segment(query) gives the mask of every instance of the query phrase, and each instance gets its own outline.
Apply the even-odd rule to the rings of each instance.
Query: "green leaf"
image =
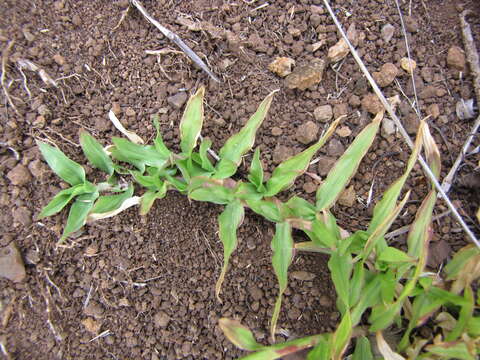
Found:
[[[480,249],[475,246],[476,245],[471,244],[466,246],[461,249],[455,254],[450,262],[445,266],[444,270],[447,276],[446,280],[449,281],[456,280],[461,273],[465,265],[469,262],[472,257],[480,255]]]
[[[46,217],[53,215],[61,211],[75,196],[90,192],[95,192],[95,185],[88,183],[83,184],[79,184],[69,188],[63,190],[57,193],[52,199],[42,210],[38,217],[39,220]]]
[[[416,213],[415,219],[410,228],[407,239],[408,251],[408,255],[413,258],[422,260],[422,262],[426,262],[427,251],[428,247],[427,243],[430,241],[430,230],[432,217],[436,199],[436,190],[431,190],[423,201]]]
[[[341,321],[332,338],[332,350],[333,354],[332,359],[341,359],[343,354],[345,351],[350,341],[352,333],[352,323],[351,318],[350,311],[346,311],[343,316]]]
[[[473,360],[476,358],[476,354],[473,354],[470,352],[466,343],[462,341],[456,342],[447,342],[425,346],[427,347],[425,349],[431,353],[446,359],[452,359]]]
[[[320,335],[315,335],[296,339],[272,345],[267,347],[263,347],[259,350],[254,353],[241,358],[240,360],[269,360],[280,359],[284,358],[288,355],[310,348],[316,345],[324,344],[328,342],[328,336],[325,334],[318,334]],[[318,360],[323,360],[323,358],[313,358],[313,359]],[[307,359],[312,359],[311,357],[307,357]],[[329,349],[327,343],[327,350]]]
[[[255,185],[250,183],[245,183],[240,181],[237,185],[235,192],[235,196],[237,199],[244,200],[250,200],[257,201],[262,199],[263,195],[257,191],[257,189]]]
[[[82,166],[68,158],[62,151],[41,141],[36,141],[44,158],[50,167],[58,176],[71,185],[76,185],[81,184],[85,182],[85,172]]]
[[[92,193],[84,194],[78,196],[75,201],[72,205],[70,209],[65,228],[59,242],[62,243],[67,237],[81,228],[85,224],[88,214],[94,205],[94,201],[98,198],[99,194],[97,191]]]
[[[312,158],[319,149],[321,148],[334,132],[341,118],[340,118],[333,122],[323,136],[319,140],[319,141],[300,153],[287,159],[276,167],[266,185],[266,189],[265,196],[273,196],[286,189],[294,183],[295,179],[304,173],[307,169]]]
[[[480,317],[473,317],[469,319],[469,320],[466,328],[469,335],[476,338],[480,337]]]
[[[470,320],[473,316],[473,312],[475,307],[475,301],[473,293],[469,284],[464,291],[464,296],[466,303],[461,308],[459,315],[458,320],[454,329],[450,333],[446,335],[445,340],[448,342],[456,340],[464,332],[467,325]]]
[[[381,301],[380,292],[380,280],[378,276],[374,276],[370,281],[368,281],[362,292],[361,296],[357,304],[353,308],[351,315],[352,315],[352,326],[356,326],[360,321],[362,316],[366,309],[375,305]]]
[[[422,136],[425,127],[421,125],[419,129],[418,133],[412,153],[409,158],[405,172],[384,192],[381,200],[376,205],[373,212],[373,216],[367,231],[370,235],[384,222],[386,218],[393,210],[396,206],[397,201],[407,179],[417,160],[420,151],[422,147]]]
[[[305,242],[295,243],[295,250],[299,251],[312,252],[316,252],[318,253],[329,254],[329,255],[333,252],[329,249],[321,246],[312,241],[309,241]]]
[[[107,154],[101,144],[87,132],[83,131],[80,135],[80,144],[85,155],[91,164],[95,167],[101,170],[110,175],[112,175],[114,171],[113,162]]]
[[[263,170],[262,164],[260,158],[260,149],[261,148],[257,147],[254,154],[250,168],[250,172],[248,176],[248,180],[255,185],[258,191],[260,192],[264,191],[263,178],[264,175]]]
[[[316,195],[317,201],[316,206],[319,211],[329,209],[335,202],[355,173],[361,161],[372,144],[380,124],[383,117],[383,112],[377,115],[372,122],[363,129],[357,136],[345,152],[339,159],[334,166],[329,172],[325,180],[318,189]]]
[[[213,185],[209,187],[204,187],[198,188],[194,190],[189,193],[189,198],[194,199],[192,200],[211,202],[217,204],[227,204],[233,200],[233,193],[232,189],[229,189],[219,185]]]
[[[372,360],[374,359],[372,354],[371,347],[369,340],[364,336],[360,336],[362,337],[357,338],[356,343],[355,350],[352,357],[352,360]]]
[[[311,221],[315,220],[316,216],[316,210],[314,206],[309,202],[297,196],[294,196],[288,200],[285,205],[290,211],[293,216]]]
[[[331,275],[336,291],[338,295],[338,298],[343,304],[346,310],[349,308],[349,295],[350,283],[349,281],[353,267],[351,255],[349,253],[341,255],[338,251],[332,253],[328,263],[328,267],[331,271]]]
[[[162,182],[159,177],[160,176],[147,175],[143,175],[141,171],[130,170],[129,172],[133,177],[137,183],[146,188],[153,191],[157,190],[162,186]]]
[[[96,213],[101,214],[110,212],[118,209],[126,199],[130,198],[133,194],[134,188],[131,183],[128,188],[123,192],[119,194],[111,195],[100,196],[95,203],[92,209],[91,213]]]
[[[409,262],[413,262],[414,260],[413,258],[409,256],[404,252],[393,247],[387,247],[377,256],[377,261],[380,261],[392,263]]]
[[[156,151],[160,154],[165,158],[170,158],[171,154],[170,150],[166,147],[164,143],[161,135],[159,122],[159,118],[158,114],[156,114],[152,116],[152,121],[156,130],[156,136],[154,140],[154,144]]]
[[[280,311],[283,293],[286,289],[288,280],[288,268],[292,262],[293,254],[293,240],[291,232],[292,230],[290,225],[286,222],[276,223],[276,231],[271,243],[272,251],[273,251],[272,262],[273,268],[279,284],[279,290],[272,317],[270,331],[272,339],[275,337],[275,331]]]
[[[140,215],[145,215],[148,213],[156,199],[160,199],[165,197],[167,190],[167,186],[166,182],[163,182],[161,187],[160,187],[158,191],[155,191],[149,190],[142,195],[140,202]]]
[[[281,208],[282,204],[280,202],[276,202],[263,200],[246,200],[247,204],[250,209],[256,213],[264,217],[268,220],[274,222],[281,222],[283,219],[281,213]]]
[[[318,246],[327,248],[332,249],[336,246],[338,239],[335,233],[330,230],[323,221],[315,219],[312,223],[312,230],[308,231],[304,230],[311,240]]]
[[[331,345],[329,341],[329,336],[325,336],[321,338],[320,339],[318,343],[308,354],[306,360],[330,360]]]
[[[163,168],[168,165],[169,159],[158,152],[154,146],[148,145],[139,145],[122,138],[113,137],[112,141],[115,146],[112,150],[112,156],[118,160],[129,163],[137,167],[142,173],[144,170],[144,166],[146,165],[159,168]]]
[[[221,302],[220,295],[221,287],[227,270],[230,257],[237,246],[237,230],[244,218],[244,208],[240,201],[236,200],[227,205],[222,213],[218,216],[219,228],[219,236],[224,248],[224,260],[221,273],[216,284],[216,293],[217,299]]]
[[[182,118],[180,124],[180,136],[181,138],[180,147],[183,153],[189,157],[195,147],[203,125],[204,112],[203,107],[203,99],[205,91],[205,87],[200,87],[197,91],[188,101]]]
[[[362,262],[357,262],[354,266],[352,278],[350,282],[349,297],[349,303],[351,307],[357,304],[362,294],[363,289],[365,284],[365,270],[364,266]]]
[[[208,148],[209,150],[212,144],[211,140],[207,138],[208,139],[203,139],[200,145],[199,154],[200,160],[201,160],[200,164],[203,169],[209,172],[213,173],[215,169],[210,160],[208,157]]]
[[[238,321],[225,318],[221,318],[219,321],[219,325],[224,334],[227,339],[240,349],[245,350],[253,351],[258,350],[263,348],[262,344],[257,343],[252,333],[248,328],[244,326]]]
[[[403,208],[408,199],[410,195],[410,190],[402,200],[392,212],[388,214],[380,225],[376,227],[375,231],[371,233],[367,241],[364,249],[361,255],[362,258],[366,260],[375,246],[381,241],[385,242],[383,237],[399,214]]]
[[[235,173],[243,155],[251,149],[254,143],[256,132],[265,118],[271,104],[275,90],[268,95],[262,102],[255,113],[250,118],[241,130],[229,138],[219,152],[220,160],[217,164],[217,171],[214,178],[226,178],[231,176]],[[228,162],[226,167],[223,162]]]

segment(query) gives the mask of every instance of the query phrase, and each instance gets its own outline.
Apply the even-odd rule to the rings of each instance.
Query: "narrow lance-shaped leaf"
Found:
[[[79,184],[69,188],[63,190],[57,193],[54,197],[42,210],[38,217],[39,220],[46,217],[53,215],[59,212],[76,196],[86,193],[95,191],[95,185],[86,183],[88,184]]]
[[[330,269],[333,282],[340,301],[343,303],[344,310],[349,308],[349,293],[350,285],[349,281],[353,265],[352,262],[352,258],[349,253],[341,254],[337,251],[332,253],[328,263],[328,268]]]
[[[420,125],[413,150],[408,160],[406,169],[402,176],[395,181],[384,193],[381,200],[376,205],[373,212],[373,216],[367,231],[370,234],[374,232],[377,228],[393,210],[396,206],[397,201],[408,177],[416,162],[423,143],[423,133],[425,128],[425,124],[423,121]]]
[[[160,130],[159,118],[158,114],[154,114],[156,115],[152,116],[152,121],[156,130],[156,136],[154,140],[154,144],[155,148],[163,157],[167,158],[171,156],[171,152],[170,151],[166,146],[163,141]]]
[[[95,167],[101,170],[110,175],[112,175],[114,170],[113,163],[100,143],[88,133],[84,130],[80,135],[80,144],[85,155],[91,164]]]
[[[473,316],[473,312],[475,307],[475,301],[474,297],[473,292],[470,285],[467,286],[464,291],[464,297],[467,303],[462,306],[459,315],[458,320],[453,330],[445,337],[445,341],[453,341],[458,339],[465,330],[468,323]]]
[[[241,158],[245,153],[251,149],[254,143],[256,132],[265,118],[271,104],[274,93],[279,90],[275,90],[268,95],[262,102],[255,113],[250,118],[241,130],[229,138],[219,152],[220,160],[216,167],[217,171],[215,175],[216,178],[227,178],[234,174],[238,165],[240,164]]]
[[[244,326],[238,321],[225,318],[221,318],[219,321],[219,325],[224,334],[227,339],[240,349],[245,350],[254,351],[263,348],[262,344],[257,343],[252,333],[248,328]]]
[[[351,318],[350,311],[346,311],[344,314],[340,323],[332,337],[332,359],[337,360],[341,360],[342,356],[346,349],[350,341],[352,334],[352,323]]]
[[[189,157],[195,147],[203,125],[204,112],[203,107],[203,99],[205,91],[205,87],[200,87],[197,91],[188,101],[180,124],[180,134],[181,140],[180,145],[182,152]]]
[[[325,334],[319,341],[315,347],[308,353],[306,360],[330,360],[331,347],[330,338],[329,334]]]
[[[273,196],[284,190],[292,185],[297,177],[301,176],[307,169],[312,158],[319,149],[321,148],[334,132],[338,124],[343,117],[340,117],[332,123],[325,133],[319,140],[319,141],[305,150],[281,163],[276,167],[266,185],[266,189],[265,196]]]
[[[70,209],[65,228],[59,242],[62,243],[67,237],[81,228],[86,222],[87,217],[94,204],[94,202],[99,196],[98,192],[92,192],[94,193],[85,194],[78,196],[75,201],[72,205]]]
[[[210,148],[213,142],[209,139],[207,138],[202,140],[201,145],[200,143],[199,155],[201,162],[201,167],[205,170],[212,172],[215,170],[213,165],[208,157],[207,153]]]
[[[363,259],[367,259],[370,253],[373,249],[379,240],[383,238],[383,237],[390,227],[393,222],[398,216],[401,210],[402,210],[410,195],[410,190],[402,200],[397,206],[388,216],[384,218],[382,222],[369,237],[366,244],[361,256]]]
[[[103,214],[111,212],[117,210],[122,204],[122,203],[133,195],[134,188],[131,183],[126,190],[119,194],[100,196],[95,203],[90,215],[95,214]]]
[[[357,338],[354,352],[352,356],[352,360],[373,360],[373,355],[371,350],[371,346],[369,340],[364,336],[360,336],[362,337]]]
[[[475,344],[471,344],[470,348],[465,341],[459,340],[461,341],[436,343],[431,345],[426,346],[426,350],[431,353],[445,359],[450,359],[473,360],[478,359],[475,348],[476,348]]]
[[[323,184],[318,188],[316,196],[317,200],[316,206],[319,211],[329,209],[334,203],[349,182],[351,178],[355,173],[361,161],[372,144],[380,124],[383,117],[383,112],[377,114],[373,121],[363,129],[329,172]]]
[[[76,185],[81,184],[85,182],[85,172],[82,166],[70,159],[60,150],[41,141],[36,141],[44,158],[47,162],[50,167],[58,176],[71,185]]]
[[[224,248],[224,257],[222,270],[216,284],[216,296],[221,303],[220,294],[221,288],[228,266],[230,257],[237,246],[237,230],[244,218],[244,208],[240,201],[236,200],[227,205],[222,213],[218,216],[219,226],[219,235]]]
[[[263,181],[263,176],[264,176],[262,164],[260,158],[260,149],[261,148],[257,147],[254,153],[250,168],[250,172],[248,176],[248,178],[252,184],[254,184],[259,192],[263,191],[264,190]]]
[[[273,249],[272,263],[279,285],[279,291],[272,316],[270,329],[272,340],[275,336],[275,331],[281,307],[283,293],[286,289],[288,280],[288,268],[292,262],[293,252],[293,242],[290,223],[285,222],[276,224],[276,231],[271,243],[272,251]]]
[[[167,190],[167,186],[166,182],[163,182],[158,190],[149,190],[143,195],[142,196],[140,202],[140,215],[145,215],[148,213],[156,199],[160,199],[164,197],[165,197]]]

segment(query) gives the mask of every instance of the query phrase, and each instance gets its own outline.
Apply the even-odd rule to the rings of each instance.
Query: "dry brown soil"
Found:
[[[216,302],[213,285],[220,271],[222,252],[216,219],[222,207],[190,201],[173,192],[156,203],[147,217],[140,217],[136,208],[87,227],[64,248],[55,248],[66,213],[38,222],[34,217],[62,185],[42,161],[34,139],[50,139],[75,160],[85,163],[78,145],[78,130],[87,129],[105,144],[117,133],[106,116],[113,106],[124,124],[147,140],[153,137],[150,115],[160,113],[162,131],[169,146],[178,147],[178,126],[182,109],[175,109],[166,99],[185,90],[190,95],[201,85],[207,86],[205,127],[202,134],[211,138],[217,151],[226,139],[243,125],[260,101],[273,89],[281,88],[257,137],[267,171],[271,173],[281,155],[298,152],[306,147],[297,140],[298,126],[314,119],[313,112],[318,105],[332,104],[335,115],[348,114],[342,123],[353,132],[349,137],[336,137],[320,154],[336,157],[371,118],[359,102],[370,90],[353,58],[349,55],[337,75],[329,66],[321,83],[304,91],[286,89],[283,80],[268,70],[268,64],[277,56],[291,56],[299,66],[326,56],[327,48],[340,39],[327,13],[312,16],[311,5],[322,5],[322,0],[269,1],[267,6],[254,10],[266,1],[145,0],[144,5],[154,18],[175,32],[210,65],[223,81],[217,85],[183,55],[172,51],[159,57],[145,54],[145,50],[178,49],[133,8],[115,30],[128,1],[102,1],[0,0],[0,46],[5,50],[9,41],[16,40],[6,64],[6,85],[19,113],[8,106],[2,92],[0,111],[0,141],[18,151],[19,159],[3,145],[0,151],[0,209],[1,247],[14,242],[22,255],[27,275],[19,284],[0,278],[0,339],[12,359],[231,359],[243,354],[225,339],[217,323],[222,316],[237,318],[252,329],[260,342],[268,343],[267,332],[277,288],[270,262],[273,225],[248,211],[239,233],[240,242],[223,288],[223,303]],[[432,85],[436,90],[420,97],[419,106],[424,115],[431,104],[438,104],[439,114],[430,120],[433,134],[442,151],[444,176],[451,166],[472,124],[455,116],[455,102],[475,97],[470,76],[446,66],[447,50],[453,45],[463,47],[458,18],[457,1],[426,1],[401,1],[403,14],[411,13],[409,39],[413,58],[417,61],[416,80],[418,93]],[[340,315],[335,310],[335,295],[326,264],[327,258],[320,255],[297,255],[291,270],[315,274],[313,281],[290,279],[278,327],[291,337],[333,330]],[[331,3],[345,27],[354,22],[362,37],[357,48],[371,72],[387,62],[398,64],[406,52],[395,1],[340,0]],[[382,192],[403,169],[409,152],[399,135],[379,135],[352,181],[355,192],[353,206],[338,205],[332,210],[346,230],[364,229],[373,208],[364,206],[374,179],[373,199],[377,202]],[[478,157],[469,157],[463,166],[451,195],[470,218],[478,208]],[[466,238],[450,216],[435,222],[431,266],[438,267]],[[417,168],[407,185],[414,193],[397,227],[410,223],[429,184]],[[46,87],[36,73],[25,71],[30,98],[15,63],[23,57],[38,64],[60,84],[58,88]],[[222,35],[215,37],[207,31],[193,32],[177,22],[180,17],[208,23],[236,35],[232,38]],[[383,89],[387,96],[399,94],[402,98],[399,113],[414,134],[417,118],[395,83]],[[299,194],[313,201],[315,180],[305,174],[283,197]],[[6,175],[19,164],[28,170],[16,186]],[[409,76],[401,70],[398,80],[407,97],[413,94]],[[396,28],[392,41],[385,43],[379,30],[388,22]],[[313,53],[311,48],[324,31],[327,43]],[[480,39],[480,19],[470,17],[475,36]],[[313,164],[308,171],[323,177],[325,170]],[[480,14],[480,3],[470,0],[465,5]],[[435,211],[439,214],[446,209],[440,202]],[[475,174],[476,178],[464,180],[467,174]],[[403,247],[404,238],[395,240]]]

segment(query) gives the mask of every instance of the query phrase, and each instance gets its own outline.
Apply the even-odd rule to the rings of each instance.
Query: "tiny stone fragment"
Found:
[[[293,279],[301,281],[310,281],[314,279],[315,278],[315,274],[309,272],[303,271],[292,271],[290,274]]]
[[[184,105],[187,100],[187,95],[185,92],[181,92],[167,98],[167,103],[174,108],[178,110],[179,109]]]
[[[65,64],[65,58],[63,56],[59,54],[55,54],[53,57],[53,59],[57,64],[61,66]]]
[[[346,137],[350,136],[352,132],[350,128],[347,126],[342,126],[336,130],[336,133],[341,137]]]
[[[277,57],[274,61],[270,63],[268,67],[270,71],[282,77],[286,77],[287,75],[291,74],[292,70],[291,71],[293,65],[295,65],[295,61],[293,59],[286,57]]]
[[[23,186],[30,182],[32,179],[32,177],[29,170],[23,165],[22,164],[18,164],[11,170],[7,173],[7,177],[13,185],[19,186]]]
[[[460,47],[456,46],[452,46],[449,50],[447,56],[447,64],[451,67],[459,71],[464,71],[466,62],[465,57],[465,55],[463,51]]]
[[[316,124],[312,121],[308,121],[308,122],[300,126],[297,130],[296,135],[296,139],[300,142],[304,144],[308,144],[312,142],[317,138],[317,134],[319,129],[318,125]]]
[[[330,62],[335,63],[341,60],[347,56],[349,52],[349,48],[346,42],[342,37],[336,44],[329,48],[327,56]]]
[[[20,254],[14,242],[10,242],[6,247],[0,247],[0,277],[6,278],[14,282],[19,282],[23,281],[26,276],[24,264]]]
[[[390,63],[386,63],[380,68],[379,72],[374,72],[372,75],[374,79],[380,87],[385,87],[389,85],[393,82],[395,78],[398,74],[398,69],[394,64]]]
[[[344,190],[338,199],[338,203],[341,205],[348,207],[352,207],[354,205],[356,198],[356,193],[353,185],[351,185],[351,186]]]
[[[306,182],[303,186],[303,190],[307,193],[309,194],[315,192],[317,188],[317,185],[315,183],[311,182]]]
[[[382,121],[382,125],[381,130],[383,136],[388,136],[393,135],[396,131],[396,127],[394,121],[389,118],[385,117],[384,118]]]
[[[437,119],[440,115],[440,109],[438,104],[431,104],[427,109],[427,115],[430,115],[433,119]]]
[[[390,42],[390,41],[393,37],[395,31],[395,27],[390,24],[386,24],[382,27],[381,32],[381,34],[384,41],[386,43]]]
[[[310,64],[305,66],[299,66],[294,69],[294,71],[285,78],[285,84],[287,88],[292,89],[298,88],[300,90],[305,90],[310,87],[314,85],[319,83],[322,79],[325,66],[325,61],[318,59]]]
[[[362,102],[362,108],[370,113],[375,115],[376,114],[384,110],[384,108],[381,102],[375,94],[371,93],[370,93],[363,97]]]
[[[412,16],[405,16],[404,19],[405,26],[407,31],[413,33],[417,32],[419,28],[418,21]]]
[[[281,128],[277,127],[273,127],[271,130],[272,136],[278,136],[282,135],[283,131]]]
[[[170,316],[164,312],[163,311],[159,311],[161,312],[156,313],[154,317],[154,323],[155,327],[159,328],[163,328],[167,327],[170,321]]]
[[[278,164],[286,160],[291,157],[294,153],[292,148],[283,145],[277,144],[273,152],[272,159],[275,164]]]
[[[405,57],[400,60],[401,68],[408,72],[406,73],[412,74],[416,67],[416,62],[412,59],[410,59]]]
[[[129,117],[134,117],[136,114],[135,110],[133,109],[134,108],[128,107],[125,112],[125,115]]]
[[[339,156],[343,154],[345,150],[345,148],[341,141],[337,139],[333,138],[335,139],[330,140],[327,146],[327,154],[331,156],[335,157]]]
[[[327,122],[331,119],[333,115],[333,111],[331,106],[329,105],[322,105],[314,109],[314,116],[317,121],[323,122]]]
[[[87,317],[81,322],[87,331],[93,334],[98,334],[99,331],[101,327],[101,324],[90,317]]]
[[[335,164],[336,160],[335,158],[323,155],[318,156],[318,166],[317,164],[318,170],[318,174],[323,177],[326,176],[333,166]]]

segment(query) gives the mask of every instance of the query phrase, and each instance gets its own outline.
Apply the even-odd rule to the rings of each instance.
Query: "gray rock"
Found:
[[[185,92],[181,92],[167,98],[167,103],[171,106],[176,109],[180,109],[184,105],[187,100],[187,95]]]
[[[405,16],[404,19],[405,26],[407,31],[411,33],[414,33],[418,31],[419,27],[418,21],[413,17],[411,16]]]
[[[301,281],[310,281],[314,279],[315,278],[315,274],[309,272],[303,271],[294,271],[290,273],[290,274],[293,279]]]
[[[20,253],[14,243],[15,242],[10,242],[7,246],[0,248],[0,276],[8,279],[14,282],[19,282],[23,281],[26,275],[24,264],[22,259]]]
[[[308,144],[312,142],[317,139],[317,136],[319,128],[317,124],[316,125],[313,121],[309,121],[299,127],[298,128],[296,134],[296,139],[300,142],[304,144]]]
[[[314,111],[314,116],[317,121],[323,122],[327,122],[331,120],[333,115],[333,111],[331,106],[329,105],[321,105],[323,106],[318,106]]]
[[[390,41],[393,37],[395,31],[395,27],[388,23],[383,26],[381,30],[381,35],[383,39],[385,42],[386,43],[390,42]]]

